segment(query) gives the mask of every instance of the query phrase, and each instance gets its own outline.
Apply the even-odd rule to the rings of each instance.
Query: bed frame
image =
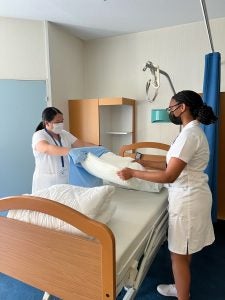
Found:
[[[0,272],[22,281],[41,290],[46,291],[50,294],[66,300],[116,300],[116,282],[115,239],[111,230],[105,225],[99,222],[89,218],[78,212],[68,207],[56,202],[43,198],[31,196],[13,196],[1,199],[0,204],[0,211],[15,209],[24,209],[33,210],[48,214],[60,219],[74,226],[95,239],[90,239],[80,236],[76,236],[65,232],[61,232],[3,217],[0,217]],[[125,149],[134,151],[140,148],[156,148],[164,150],[168,150],[168,145],[157,143],[139,143],[122,147],[120,153],[123,157]],[[152,155],[147,158],[160,159]],[[166,157],[160,156],[161,161]]]
[[[138,142],[138,143],[126,145],[122,146],[119,151],[119,155],[122,156],[128,156],[134,158],[138,149],[138,152],[144,150],[142,149],[147,150],[147,153],[142,153],[142,160],[148,160],[156,162],[165,162],[165,154],[163,155],[157,154],[153,154],[149,153],[150,149],[155,149],[163,151],[168,151],[170,146],[167,144],[155,142]]]

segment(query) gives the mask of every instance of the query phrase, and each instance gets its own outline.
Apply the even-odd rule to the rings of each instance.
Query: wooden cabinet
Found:
[[[102,145],[118,155],[119,148],[123,145],[135,142],[135,100],[121,97],[118,98],[109,98],[89,99],[69,100],[69,120],[70,132],[80,139],[91,142],[98,145]]]
[[[219,150],[218,171],[218,219],[220,219],[225,220],[225,193],[224,188],[225,168],[225,92],[221,92],[220,95],[220,104],[219,125]]]

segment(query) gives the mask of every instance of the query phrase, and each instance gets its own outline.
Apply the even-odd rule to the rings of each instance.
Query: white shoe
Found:
[[[178,297],[177,295],[177,291],[175,285],[176,284],[162,284],[157,286],[157,290],[161,295],[166,296],[174,297]]]

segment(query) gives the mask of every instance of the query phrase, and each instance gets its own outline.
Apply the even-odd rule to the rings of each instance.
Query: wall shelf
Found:
[[[80,139],[86,141],[91,142],[97,145],[102,145],[118,155],[121,146],[135,142],[135,100],[122,97],[117,97],[115,98],[106,98],[69,100],[69,112],[70,132]]]
[[[132,132],[131,131],[127,132],[123,132],[113,131],[109,131],[111,132],[106,132],[106,134],[117,135],[123,135],[132,134]]]

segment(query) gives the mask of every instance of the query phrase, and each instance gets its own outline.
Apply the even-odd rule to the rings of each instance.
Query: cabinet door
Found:
[[[69,100],[69,118],[70,132],[78,138],[85,141],[95,143],[93,144],[99,145],[100,141],[99,140],[99,114],[98,99],[83,99],[81,100]]]
[[[222,219],[225,220],[225,195],[224,188],[225,168],[225,118],[225,92],[220,93],[220,107],[219,128],[219,153],[218,174],[218,219]]]

